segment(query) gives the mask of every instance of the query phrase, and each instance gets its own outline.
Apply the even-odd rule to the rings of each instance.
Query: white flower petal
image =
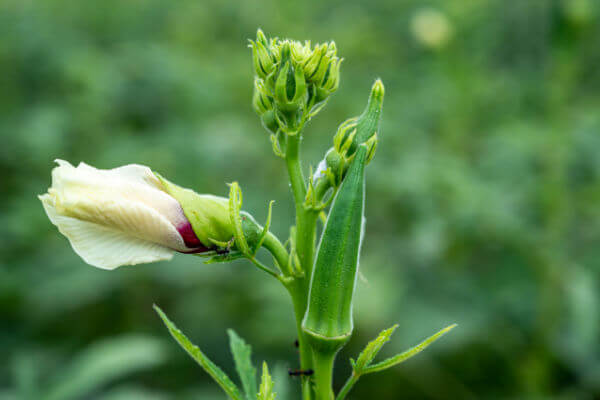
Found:
[[[170,221],[173,226],[177,227],[188,222],[179,203],[174,198],[164,191],[160,182],[148,167],[132,164],[108,170],[97,169],[82,162],[77,168],[62,160],[55,160],[60,165],[52,171],[53,181],[50,193],[60,200],[58,212],[62,213],[62,209],[74,209],[82,198],[93,199],[95,202],[97,198],[102,197],[106,199],[127,200],[144,204],[153,209]]]
[[[46,212],[52,223],[58,227],[59,231],[67,237],[76,253],[89,264],[104,269],[113,269],[119,266],[139,264],[171,259],[175,251],[161,245],[112,228],[58,214],[54,206],[52,197],[46,194],[40,197]],[[119,220],[114,213],[112,217],[122,225],[129,225],[133,227],[139,224],[144,225],[146,229],[164,229],[160,225],[166,224],[170,226],[168,222],[161,223],[158,219],[144,219],[145,210],[137,210],[137,213],[123,214]]]

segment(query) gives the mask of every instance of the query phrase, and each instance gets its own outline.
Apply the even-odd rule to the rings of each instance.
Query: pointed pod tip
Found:
[[[382,80],[379,78],[377,78],[372,87],[371,92],[371,97],[379,101],[383,101],[383,98],[385,93],[385,89]]]

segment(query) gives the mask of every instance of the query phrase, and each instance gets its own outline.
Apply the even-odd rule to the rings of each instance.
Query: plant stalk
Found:
[[[292,299],[296,323],[298,347],[300,362],[300,370],[307,371],[313,368],[313,363],[311,350],[309,345],[306,340],[302,327],[302,322],[307,304],[306,283],[305,285],[306,277],[297,277],[286,286]],[[302,375],[302,400],[312,400],[312,392],[310,382],[310,377]]]
[[[307,307],[308,293],[314,254],[317,213],[305,209],[304,204],[306,193],[306,184],[302,169],[300,154],[301,128],[294,134],[288,134],[286,148],[286,164],[293,194],[296,214],[296,251],[304,275],[296,277],[286,286],[292,298],[295,316],[298,340],[300,360],[300,368],[304,371],[313,369],[313,362],[311,350],[307,342],[301,325]],[[302,400],[313,400],[310,376],[302,376]]]
[[[357,376],[355,372],[353,372],[337,395],[336,400],[344,400],[347,395],[359,379],[359,375],[358,374]]]
[[[270,232],[267,232],[263,245],[271,254],[276,261],[279,267],[284,275],[289,276],[293,275],[293,269],[289,262],[288,252],[278,238]]]
[[[301,163],[300,158],[300,148],[301,132],[299,131],[292,135],[288,135],[286,149],[286,164],[289,176],[294,199],[296,214],[296,247],[299,260],[305,275],[310,279],[312,268],[315,244],[316,220],[316,212],[305,209],[304,204],[306,193],[306,185]]]
[[[333,367],[335,356],[337,352],[324,352],[313,349],[314,376],[315,388],[315,400],[334,400],[334,395],[332,387]]]

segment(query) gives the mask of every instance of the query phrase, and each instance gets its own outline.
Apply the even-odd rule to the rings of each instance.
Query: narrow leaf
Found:
[[[381,371],[399,364],[414,356],[422,351],[445,334],[457,326],[457,324],[452,324],[426,339],[421,343],[402,353],[378,363],[367,367],[363,371],[363,373],[371,373]]]
[[[356,361],[353,366],[356,373],[359,374],[367,367],[368,367],[373,360],[379,352],[385,343],[389,341],[391,336],[394,332],[398,326],[397,324],[392,327],[381,332],[377,338],[367,344],[367,345],[364,349],[359,355]]]
[[[159,315],[173,337],[188,354],[211,376],[232,399],[237,400],[243,400],[243,397],[236,386],[222,370],[206,357],[206,356],[198,347],[191,343],[187,337],[173,324],[159,307],[154,304],[154,309]]]
[[[230,345],[237,371],[242,383],[247,400],[256,400],[257,391],[256,369],[253,365],[251,359],[251,347],[231,329],[227,330],[230,340]]]
[[[274,385],[273,381],[269,373],[267,364],[263,361],[263,366],[262,377],[259,391],[258,396],[258,400],[275,400],[276,398],[274,391],[273,392]]]

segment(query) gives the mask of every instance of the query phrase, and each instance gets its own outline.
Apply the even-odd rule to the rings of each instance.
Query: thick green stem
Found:
[[[317,216],[314,211],[305,209],[304,204],[306,193],[306,185],[302,169],[300,158],[300,148],[301,132],[292,135],[288,135],[286,149],[286,164],[293,194],[296,212],[296,248],[298,257],[303,270],[308,278],[311,274],[315,243],[316,221]]]
[[[306,340],[302,327],[302,322],[306,308],[307,300],[305,277],[297,277],[286,286],[292,299],[294,310],[296,323],[298,343],[298,348],[300,360],[300,369],[306,371],[313,368],[312,353],[309,345]],[[312,394],[310,382],[310,377],[302,375],[302,400],[312,400]]]
[[[313,360],[311,350],[301,326],[307,306],[309,286],[312,271],[315,246],[316,222],[318,215],[315,211],[305,209],[304,204],[307,190],[300,157],[300,148],[301,134],[299,130],[296,134],[288,134],[287,138],[285,159],[293,194],[296,214],[296,251],[304,276],[296,276],[286,285],[291,296],[294,308],[297,329],[300,359],[300,368],[305,371],[313,369]],[[302,376],[302,400],[313,400],[310,376]]]
[[[334,395],[332,387],[333,369],[333,365],[336,352],[329,352],[313,351],[314,376],[315,388],[315,400],[334,400]]]

